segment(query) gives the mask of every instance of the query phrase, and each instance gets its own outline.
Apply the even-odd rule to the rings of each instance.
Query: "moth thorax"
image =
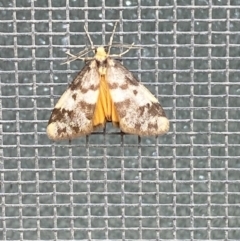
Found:
[[[96,61],[98,69],[100,75],[105,75],[106,73],[106,71],[107,59],[106,59],[102,61],[100,61],[96,59]]]

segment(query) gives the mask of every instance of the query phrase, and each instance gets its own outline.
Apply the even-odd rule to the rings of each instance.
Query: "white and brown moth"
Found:
[[[116,24],[110,39],[108,52],[103,46],[99,47],[94,47],[89,35],[85,29],[91,44],[91,50],[94,50],[95,56],[87,61],[85,66],[78,74],[60,98],[52,112],[47,128],[47,134],[50,139],[55,140],[72,139],[89,134],[99,127],[104,127],[107,122],[112,122],[114,126],[119,127],[123,132],[142,136],[161,135],[167,133],[169,129],[169,120],[167,119],[163,109],[156,98],[136,79],[132,73],[121,64],[118,60],[114,59],[115,55],[110,55],[110,51],[116,26]],[[82,51],[83,55],[75,56],[69,53],[73,60],[79,59],[89,51]],[[129,49],[118,56],[118,57],[130,50]]]

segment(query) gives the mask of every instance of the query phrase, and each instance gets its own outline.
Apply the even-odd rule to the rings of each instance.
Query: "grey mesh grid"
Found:
[[[166,1],[154,0],[98,1],[22,0],[0,1],[0,72],[0,165],[1,171],[0,240],[171,240],[240,240],[240,134],[239,130],[240,104],[239,54],[240,40],[240,0],[170,0]],[[48,119],[54,104],[83,65],[82,61],[76,61],[70,64],[60,65],[66,58],[65,51],[69,50],[73,53],[80,51],[87,43],[83,27],[86,24],[95,45],[107,43],[116,19],[120,21],[113,41],[130,44],[134,42],[144,48],[132,50],[123,57],[123,64],[137,76],[157,96],[171,121],[171,129],[168,134],[160,137],[140,138],[136,136],[122,134],[110,125],[87,137],[80,138],[71,142],[53,142],[48,139],[45,132]]]

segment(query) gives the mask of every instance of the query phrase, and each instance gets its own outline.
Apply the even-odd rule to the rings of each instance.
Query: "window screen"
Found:
[[[240,52],[240,0],[171,0],[167,1],[151,0],[60,1],[56,0],[0,0],[0,159],[1,181],[0,204],[0,240],[109,240],[118,241],[143,240],[147,241],[164,240],[239,240],[240,234],[240,134],[239,130],[240,102],[239,56]],[[166,135],[155,137],[140,137],[123,133],[110,124],[88,136],[69,141],[52,142],[46,135],[46,128],[53,106],[72,80],[84,65],[83,61],[76,61],[62,65],[66,58],[65,52],[77,53],[89,45],[84,30],[85,24],[95,45],[108,44],[115,21],[119,21],[114,38],[115,43],[130,44],[134,42],[137,48],[131,49],[120,61],[158,98],[170,121],[170,130]],[[113,49],[113,53],[120,53],[123,49]]]

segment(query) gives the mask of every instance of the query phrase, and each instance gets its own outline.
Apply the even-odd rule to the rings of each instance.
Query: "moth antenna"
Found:
[[[112,34],[110,38],[109,42],[108,46],[109,44],[108,55],[110,54],[110,50],[112,45],[113,39],[115,32],[118,21],[117,20],[114,26]]]
[[[91,45],[91,49],[93,50],[94,53],[94,48],[95,50],[94,45],[92,41],[86,26],[85,24],[84,29],[85,31],[89,41]]]

